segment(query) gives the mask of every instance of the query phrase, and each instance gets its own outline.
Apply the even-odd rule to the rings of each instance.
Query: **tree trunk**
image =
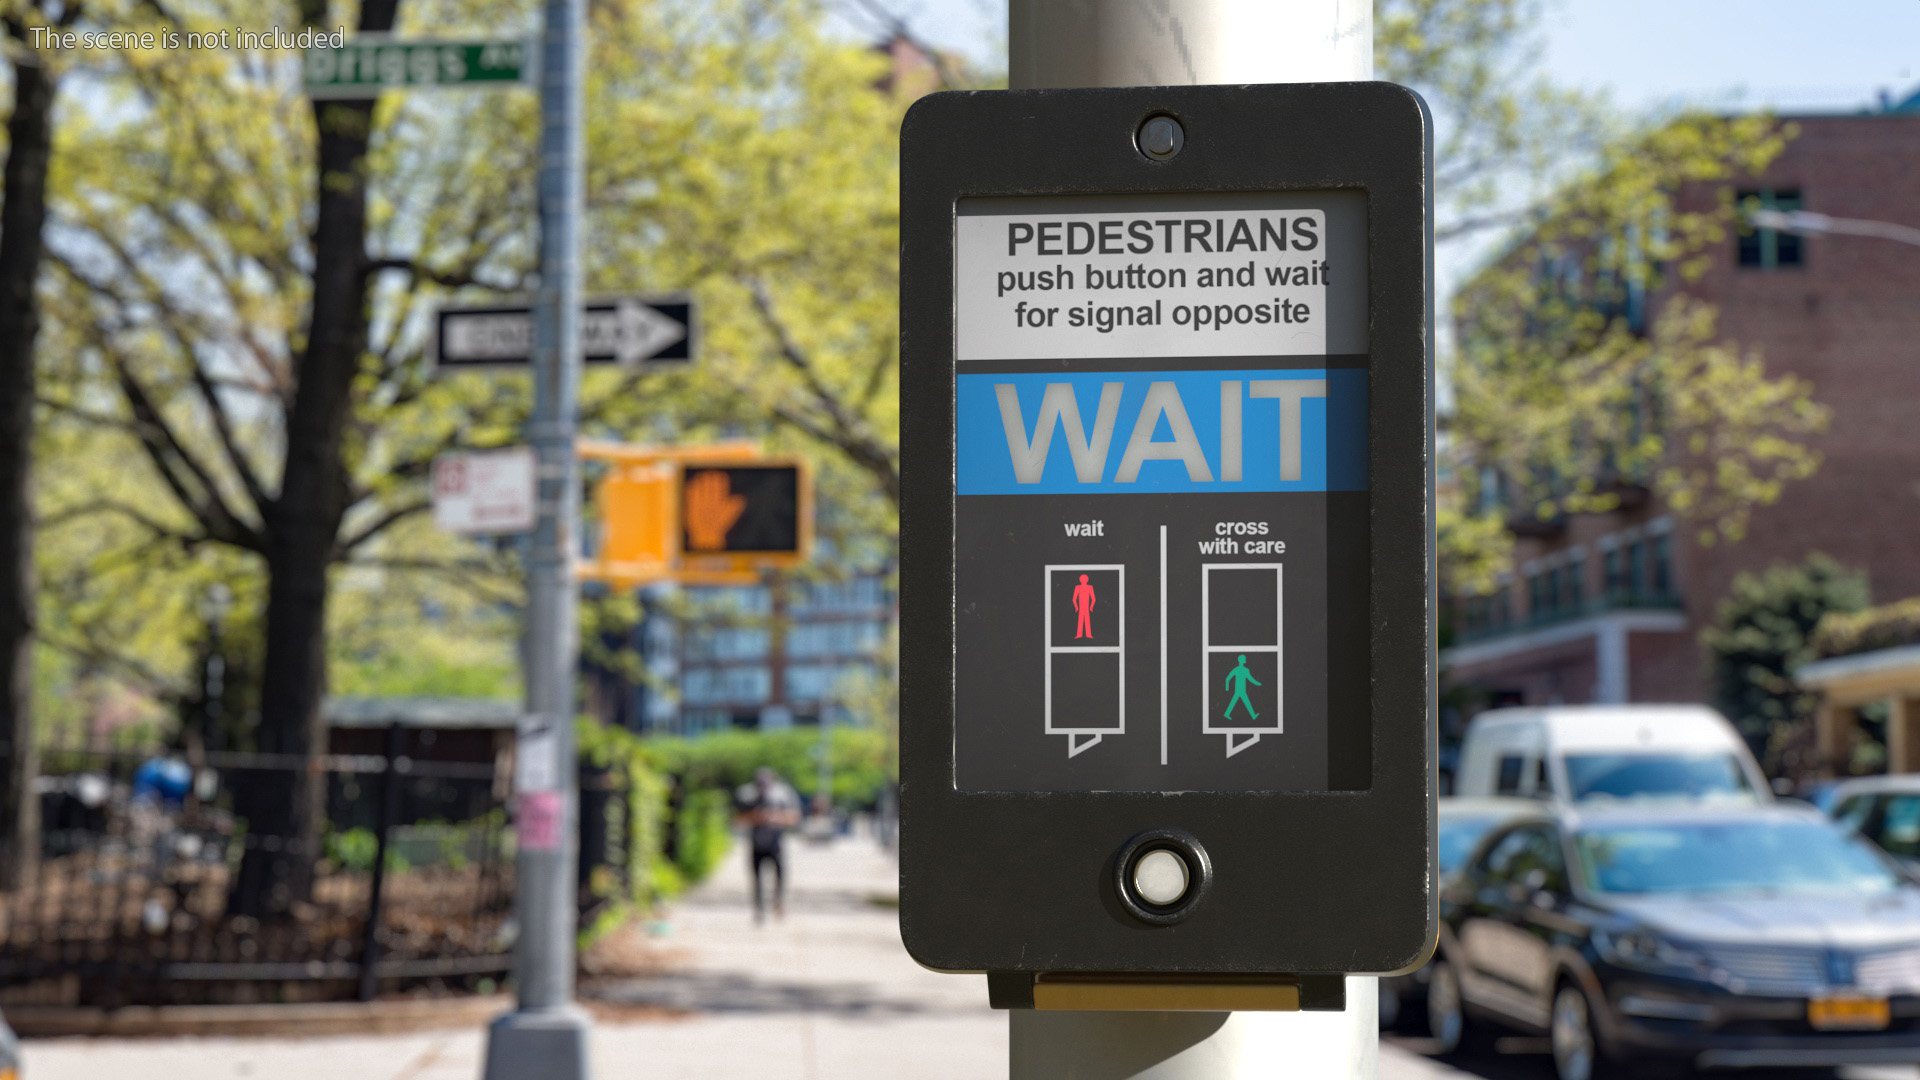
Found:
[[[313,289],[307,344],[296,365],[296,391],[287,417],[285,461],[279,494],[264,512],[269,580],[258,749],[305,760],[309,768],[254,771],[235,788],[236,811],[246,819],[249,843],[228,902],[231,913],[258,917],[279,914],[310,898],[324,819],[327,775],[310,764],[325,750],[326,730],[320,707],[325,693],[328,575],[351,479],[342,454],[344,433],[352,411],[352,384],[366,350],[366,158],[373,111],[372,101],[313,102],[319,139]],[[364,0],[358,29],[372,33],[391,29],[398,0]],[[309,26],[324,20],[325,0],[305,0],[302,6]]]
[[[31,474],[32,425],[35,393],[35,341],[40,323],[34,290],[42,258],[54,82],[38,64],[15,59],[13,111],[9,119],[3,202],[0,206],[0,743],[0,871],[0,888],[15,890],[32,879],[39,851],[38,801],[32,787],[37,768],[32,709],[35,606]],[[25,51],[22,28],[10,19],[7,29]]]

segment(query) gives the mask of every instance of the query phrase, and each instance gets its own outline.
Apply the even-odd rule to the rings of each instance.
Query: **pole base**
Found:
[[[588,1043],[590,1020],[585,1012],[573,1004],[553,1008],[515,1011],[502,1016],[490,1024],[483,1080],[589,1080],[591,1074]]]
[[[1055,1080],[1068,1076],[1115,1080],[1255,1080],[1277,1076],[1313,1077],[1317,1080],[1373,1080],[1378,1060],[1377,990],[1373,978],[1348,976],[1344,1012],[1244,1012],[1054,1011],[1023,1009],[1010,1010],[1010,1080]]]

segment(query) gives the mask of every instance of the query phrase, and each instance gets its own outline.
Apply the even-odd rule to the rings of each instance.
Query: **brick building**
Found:
[[[1745,538],[1731,545],[1698,546],[1690,530],[1653,496],[1629,497],[1617,512],[1572,516],[1553,523],[1517,523],[1514,571],[1495,595],[1450,601],[1452,637],[1442,656],[1445,685],[1464,689],[1473,705],[1707,700],[1710,690],[1699,638],[1736,575],[1823,552],[1868,574],[1876,600],[1920,594],[1920,248],[1883,239],[1840,235],[1802,237],[1760,230],[1727,238],[1708,272],[1685,291],[1717,306],[1722,338],[1760,351],[1770,373],[1791,372],[1811,382],[1814,398],[1832,411],[1828,430],[1813,440],[1823,460],[1814,477],[1788,485],[1778,502],[1755,511]],[[1761,178],[1739,184],[1739,193],[1773,207],[1920,227],[1920,93],[1899,106],[1871,114],[1791,117],[1799,132]]]

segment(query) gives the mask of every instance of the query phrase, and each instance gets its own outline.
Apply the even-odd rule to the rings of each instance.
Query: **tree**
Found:
[[[14,104],[8,119],[4,190],[0,195],[0,889],[16,889],[32,876],[38,853],[38,801],[32,785],[37,770],[32,705],[36,610],[33,568],[33,416],[36,387],[36,344],[40,321],[37,287],[42,265],[58,59],[32,42],[32,27],[64,29],[78,19],[84,6],[79,0],[25,0],[0,7],[0,27],[10,41]]]
[[[171,498],[160,514],[120,501],[96,509],[141,522],[159,540],[187,549],[213,543],[258,557],[266,577],[258,750],[300,758],[320,749],[329,573],[335,564],[376,537],[420,500],[383,506],[381,486],[365,479],[372,432],[357,425],[356,407],[374,394],[403,395],[367,362],[374,276],[389,265],[369,258],[369,160],[375,132],[375,103],[290,101],[270,69],[213,50],[172,50],[161,56],[126,53],[112,83],[139,120],[97,125],[70,148],[61,217],[73,240],[56,246],[59,313],[80,349],[63,385],[43,398],[52,409],[127,436]],[[237,914],[283,911],[307,895],[325,795],[321,775],[299,768],[282,777],[256,776],[233,792],[251,835],[285,842],[250,845],[231,898]],[[177,33],[235,24],[231,14],[210,6],[163,17]],[[375,33],[393,27],[398,0],[368,0],[359,6],[357,29]],[[301,0],[297,22],[307,27],[329,27],[325,0]],[[424,463],[402,459],[396,471],[424,471]],[[97,409],[104,390],[116,406]]]
[[[1450,369],[1455,406],[1447,419],[1451,462],[1460,481],[1440,520],[1452,533],[1442,537],[1453,588],[1481,592],[1501,566],[1478,542],[1501,521],[1550,521],[1566,514],[1611,511],[1633,492],[1652,493],[1692,523],[1700,544],[1739,540],[1753,507],[1774,501],[1786,483],[1811,475],[1819,460],[1804,440],[1824,427],[1827,411],[1811,399],[1811,385],[1790,375],[1769,376],[1758,353],[1718,338],[1714,310],[1684,292],[1733,222],[1731,180],[1761,170],[1790,136],[1769,117],[1682,116],[1606,148],[1590,171],[1565,184],[1538,212],[1524,234],[1456,296],[1452,309],[1458,340]],[[1702,189],[1715,193],[1704,208],[1687,208],[1682,194]]]
[[[320,750],[319,705],[326,682],[331,596],[341,588],[397,597],[396,575],[425,575],[515,604],[511,557],[418,529],[432,457],[449,448],[512,442],[530,402],[524,378],[433,375],[424,313],[449,292],[492,295],[524,288],[532,268],[535,103],[530,95],[422,94],[372,103],[307,103],[288,94],[284,71],[245,57],[202,50],[117,56],[103,82],[108,108],[62,146],[51,311],[63,348],[39,399],[53,421],[131,450],[148,481],[131,489],[104,482],[48,508],[66,526],[99,519],[128,534],[113,550],[141,567],[238,556],[262,573],[264,653],[257,749],[301,759]],[[863,50],[826,39],[810,3],[627,3],[595,6],[590,272],[595,283],[623,288],[693,286],[708,298],[708,355],[727,371],[734,321],[774,292],[726,269],[799,275],[843,264],[891,269],[891,200],[858,185],[845,197],[843,176],[887,167],[898,104],[871,89],[884,64]],[[760,380],[742,365],[716,402],[710,375],[656,379],[629,372],[596,373],[588,380],[583,420],[587,430],[623,436],[740,426]],[[305,896],[319,822],[321,785],[303,770],[294,785],[253,783],[234,794],[252,835],[288,838],[276,851],[250,848],[232,897],[235,913],[273,914]],[[408,15],[444,34],[464,25],[487,31],[523,16],[522,4],[413,0]],[[779,408],[856,440],[868,468],[890,469],[886,436],[819,398]],[[892,336],[866,323],[892,303],[884,275],[851,290],[823,329],[859,341]],[[62,622],[64,645],[104,648],[131,678],[139,658],[117,654],[113,635],[85,636],[113,619],[97,610]],[[209,0],[169,10],[178,31],[234,24],[234,13]],[[869,402],[889,397],[891,344],[865,362]],[[361,30],[391,26],[396,2],[361,4]],[[839,361],[800,359],[785,369],[840,381]],[[177,656],[151,682],[180,687]],[[298,12],[309,26],[326,20],[318,0]],[[760,330],[756,357],[775,357],[772,333]],[[849,158],[832,148],[843,134],[859,151]]]
[[[1753,507],[1774,500],[1785,483],[1810,474],[1818,460],[1803,443],[1826,419],[1801,380],[1768,377],[1756,354],[1715,337],[1713,309],[1679,295],[1709,244],[1719,243],[1732,219],[1731,194],[1714,190],[1765,166],[1792,132],[1766,117],[1725,118],[1691,114],[1643,119],[1620,114],[1601,96],[1558,88],[1538,70],[1540,4],[1532,0],[1387,0],[1376,7],[1376,64],[1382,76],[1419,88],[1436,112],[1436,239],[1444,244],[1511,229],[1491,261],[1446,306],[1458,338],[1441,363],[1453,406],[1441,419],[1442,487],[1436,513],[1443,579],[1449,592],[1482,593],[1509,567],[1513,539],[1506,524],[1614,508],[1629,490],[1653,491],[1693,522],[1704,540],[1737,540]],[[1687,210],[1681,196],[1702,188],[1716,193],[1709,209]]]
[[[402,637],[358,631],[374,600],[437,584],[508,606],[519,602],[510,553],[434,535],[419,524],[434,454],[515,441],[531,398],[523,378],[433,374],[426,317],[438,301],[524,292],[532,274],[535,102],[529,93],[418,92],[367,103],[309,103],[289,90],[292,58],[178,50],[103,57],[98,92],[56,149],[47,355],[39,402],[64,439],[137,465],[138,476],[68,484],[44,512],[62,528],[108,530],[73,553],[118,568],[106,581],[139,580],[140,611],[115,611],[97,581],[61,574],[59,646],[121,676],[188,693],[189,655],[127,631],[165,625],[162,583],[234,576],[242,604],[257,602],[264,650],[258,748],[305,758],[319,750],[318,705],[328,671]],[[587,266],[594,290],[692,288],[706,312],[700,367],[680,375],[590,372],[583,390],[583,430],[636,440],[752,434],[815,456],[839,528],[883,536],[873,561],[890,560],[898,494],[896,132],[906,100],[885,90],[885,58],[830,36],[815,0],[604,0],[591,6]],[[1395,0],[1382,19],[1383,72],[1409,79],[1462,119],[1447,152],[1464,198],[1449,207],[1462,234],[1498,221],[1501,163],[1548,157],[1568,130],[1598,130],[1586,102],[1532,84],[1509,43],[1532,9],[1514,0]],[[270,913],[301,898],[318,821],[318,787],[300,783],[242,792],[238,806],[254,834],[292,837],[300,850],[248,856],[236,908]],[[497,33],[526,25],[528,0],[406,0],[404,31]],[[257,1],[183,0],[129,16],[203,30],[266,19]],[[323,0],[275,7],[281,24],[334,25]],[[361,29],[394,26],[399,0],[368,0],[357,7]]]
[[[808,447],[846,462],[871,478],[888,529],[898,504],[897,319],[893,292],[898,252],[896,129],[906,99],[843,91],[852,77],[884,82],[878,59],[868,59],[872,74],[858,77],[858,57],[823,66],[798,60],[821,49],[811,3],[761,4],[763,32],[700,32],[673,3],[644,8],[650,17],[596,21],[596,71],[620,70],[618,55],[647,55],[656,63],[630,75],[630,110],[610,112],[589,154],[598,176],[641,195],[601,210],[609,247],[675,265],[679,280],[702,280],[711,325],[698,384],[715,391],[701,416],[766,415]],[[1614,125],[1595,99],[1558,89],[1534,75],[1528,37],[1539,16],[1533,0],[1386,0],[1375,14],[1376,59],[1381,75],[1418,88],[1447,120],[1436,182],[1443,204],[1440,238],[1459,238],[1518,220],[1537,205],[1508,181],[1565,172],[1573,155],[1601,145]],[[746,73],[733,92],[747,100],[776,101],[773,125],[756,124],[756,110],[701,107],[716,68]],[[727,162],[663,174],[660,157],[699,144],[729,147]],[[862,7],[892,33],[906,32],[904,21],[869,2]],[[717,27],[742,18],[738,4],[721,4],[708,16]],[[799,73],[793,95],[777,100],[774,79]],[[644,117],[655,139],[630,138],[629,117]]]
[[[590,272],[606,288],[622,285],[610,275],[637,269],[652,281],[698,288],[705,315],[700,367],[672,392],[682,422],[768,430],[861,472],[883,503],[881,527],[889,531],[898,500],[897,129],[908,100],[885,90],[886,62],[883,55],[827,39],[820,7],[809,0],[709,4],[657,3],[603,9],[594,22],[589,146],[599,247]],[[637,401],[607,413],[605,422],[632,430],[657,403]]]
[[[1772,773],[1800,773],[1817,764],[1794,753],[1807,734],[1819,696],[1798,687],[1792,675],[1795,668],[1817,658],[1814,649],[1815,630],[1827,614],[1858,612],[1866,607],[1870,596],[1866,574],[1846,568],[1828,556],[1816,553],[1799,565],[1776,565],[1759,574],[1743,573],[1735,578],[1730,595],[1720,603],[1713,624],[1701,634],[1714,684],[1716,706],[1735,723]]]
[[[1377,76],[1412,87],[1423,95],[1436,117],[1435,173],[1436,243],[1456,242],[1528,220],[1564,177],[1577,170],[1617,136],[1620,122],[1601,97],[1556,86],[1538,70],[1541,5],[1537,0],[1379,0],[1373,13]]]

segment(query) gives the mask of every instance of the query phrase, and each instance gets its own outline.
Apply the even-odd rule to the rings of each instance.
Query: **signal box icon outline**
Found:
[[[1072,758],[1100,743],[1108,735],[1125,735],[1125,638],[1126,570],[1125,564],[1046,564],[1043,569],[1043,631],[1045,675],[1043,693],[1045,734],[1068,736],[1067,757]],[[1086,654],[1107,654],[1115,657],[1116,696],[1113,723],[1099,726],[1081,723],[1078,716],[1061,726],[1056,726],[1054,705],[1055,657]],[[1055,645],[1055,575],[1066,572],[1076,578],[1069,593],[1074,634],[1071,645]],[[1115,596],[1109,597],[1090,578],[1093,573],[1108,572],[1115,574]],[[1102,644],[1096,628],[1108,624],[1107,610],[1113,611],[1110,623],[1114,628],[1110,642]]]
[[[1202,731],[1208,735],[1223,735],[1226,739],[1225,755],[1230,758],[1258,743],[1262,737],[1283,733],[1283,566],[1279,563],[1204,563],[1201,567],[1201,635]],[[1213,571],[1232,571],[1271,571],[1274,576],[1273,608],[1274,626],[1272,642],[1213,642]],[[1260,654],[1273,654],[1271,680],[1272,702],[1270,710],[1256,713],[1248,685],[1265,689],[1268,683],[1255,677],[1247,664],[1247,657]],[[1212,660],[1218,654],[1231,654],[1237,661],[1222,685],[1216,688]],[[1227,698],[1225,706],[1216,714],[1214,703],[1216,689]],[[1232,723],[1237,717],[1260,721],[1256,723]]]

